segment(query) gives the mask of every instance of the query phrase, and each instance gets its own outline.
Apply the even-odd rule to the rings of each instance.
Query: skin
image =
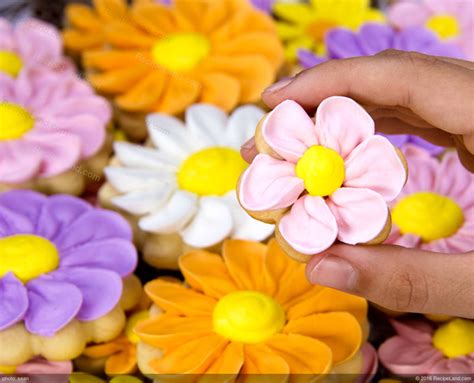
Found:
[[[385,133],[416,134],[436,144],[456,147],[460,160],[469,171],[474,172],[474,63],[455,59],[389,50],[374,56],[329,61],[299,73],[296,77],[282,81],[265,90],[262,96],[265,103],[272,109],[285,99],[294,99],[312,114],[321,101],[330,96],[339,95],[350,97],[362,104],[375,120],[377,130]],[[369,246],[336,244],[324,252],[314,256],[307,265],[307,276],[311,283],[327,286],[364,297],[381,306],[396,311],[451,315],[461,317],[474,318],[474,252],[459,254],[442,254],[390,245]],[[242,154],[249,162],[257,153],[251,141],[242,146]]]

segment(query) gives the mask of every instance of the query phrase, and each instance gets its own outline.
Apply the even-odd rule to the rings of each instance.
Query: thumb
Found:
[[[449,254],[435,253],[389,245],[369,246],[354,246],[338,244],[311,259],[306,268],[307,276],[311,283],[330,287],[364,297],[386,308],[397,311],[437,314],[474,318],[474,252],[462,254]]]

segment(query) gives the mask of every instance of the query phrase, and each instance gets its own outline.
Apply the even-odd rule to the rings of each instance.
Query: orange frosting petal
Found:
[[[193,30],[199,31],[200,20],[205,12],[208,5],[210,1],[200,1],[178,0],[174,0],[173,3],[175,7],[176,13],[180,15],[180,18],[186,19],[188,23],[193,26]]]
[[[148,112],[153,110],[153,107],[159,99],[166,85],[166,73],[160,70],[154,70],[143,78],[134,86],[124,94],[116,98],[115,100],[118,106],[126,110],[138,112]]]
[[[161,358],[150,361],[150,366],[157,374],[201,374],[205,372],[222,353],[228,343],[228,341],[214,334],[206,337],[199,337],[181,345],[165,355]]]
[[[232,16],[232,5],[230,1],[217,1],[219,2],[214,2],[208,5],[205,13],[201,17],[200,23],[198,27],[200,32],[203,33],[208,34],[214,30],[227,22]]]
[[[157,39],[141,31],[133,25],[126,22],[119,22],[117,21],[104,26],[106,40],[113,46],[126,49],[129,48],[151,48],[156,40]]]
[[[156,304],[167,312],[173,314],[195,316],[210,316],[217,301],[213,298],[207,296],[175,283],[157,279],[146,284],[145,291],[152,300]]]
[[[252,32],[237,37],[228,41],[224,44],[217,45],[215,51],[217,55],[228,55],[232,56],[249,55],[263,55],[273,66],[273,70],[277,70],[281,66],[284,57],[283,46],[276,36],[265,32]]]
[[[286,361],[289,366],[291,374],[322,374],[330,371],[332,364],[332,353],[330,348],[322,342],[315,339],[299,335],[293,334],[288,335],[284,334],[277,334],[265,343],[274,352],[282,357]]]
[[[71,29],[65,29],[62,34],[64,44],[66,48],[76,51],[83,51],[83,50],[100,48],[104,42],[104,37],[101,31],[96,31],[92,33]]]
[[[228,270],[239,289],[246,290],[251,290],[264,291],[263,274],[263,268],[267,246],[263,244],[256,242],[237,240],[229,240],[224,242],[223,247],[223,257]]]
[[[237,79],[240,83],[241,88],[240,101],[244,103],[247,102],[255,102],[259,100],[262,91],[274,81],[275,75],[272,65],[269,61],[262,56],[254,55],[243,55],[234,57],[224,56],[209,56],[202,64],[202,69],[212,72],[220,72],[231,76]]]
[[[122,19],[126,18],[127,12],[127,5],[125,0],[92,0],[95,8],[102,19],[107,22],[116,19]]]
[[[65,11],[65,16],[69,24],[70,24],[74,27],[82,29],[89,31],[93,31],[100,30],[102,26],[101,22],[96,14],[93,9],[88,6],[81,4],[76,4],[72,3],[67,5]]]
[[[204,251],[193,251],[180,257],[179,262],[180,269],[186,279],[186,282],[193,288],[207,295],[215,298],[219,298],[238,289],[231,277],[221,256]]]
[[[173,16],[173,13],[169,6],[159,4],[155,4],[143,4],[133,7],[131,13],[133,19],[138,25],[151,34],[155,36],[161,36],[166,33],[171,33],[177,31],[176,23]]]
[[[307,316],[316,313],[320,313],[338,311],[344,311],[352,314],[360,323],[364,323],[366,321],[367,311],[367,302],[365,299],[335,290],[330,288],[322,288],[317,293],[310,296],[291,307],[289,309],[287,313],[287,318],[290,320]]]
[[[213,334],[212,322],[210,317],[180,317],[170,314],[163,314],[138,323],[134,330],[137,335],[145,342],[166,352],[167,352],[191,340],[207,336]]]
[[[203,87],[200,102],[213,104],[220,107],[224,110],[228,112],[236,107],[240,98],[240,85],[239,81],[232,77],[221,73],[210,73],[202,76],[202,83]]]
[[[89,346],[84,350],[83,355],[84,355],[90,358],[101,358],[110,356],[122,350],[125,343],[129,343],[127,337],[122,336],[115,340],[106,343]]]
[[[96,90],[102,93],[119,93],[127,91],[131,87],[147,75],[147,68],[142,66],[136,66],[132,67],[127,67],[122,69],[118,69],[102,73],[92,73],[87,75],[88,80]]]
[[[240,343],[230,342],[220,356],[215,361],[205,373],[213,375],[205,375],[199,379],[199,383],[228,382],[231,377],[238,374],[243,364],[244,358],[243,345]],[[215,374],[226,374],[226,376],[219,377]]]
[[[358,351],[361,345],[363,338],[362,330],[360,324],[354,316],[345,312],[328,312],[330,313],[316,314],[294,320],[290,320],[283,330],[284,333],[298,334],[317,339],[331,348],[334,363],[341,363],[353,357]]]
[[[105,364],[105,373],[109,375],[124,374],[130,374],[135,372],[137,367],[136,351],[136,347],[133,343],[128,343],[121,351],[113,355],[108,358]]]
[[[183,112],[186,108],[197,100],[203,86],[197,81],[189,77],[178,75],[170,75],[165,91],[161,100],[156,103],[154,107],[154,111],[171,114],[177,114]]]
[[[242,367],[241,374],[247,375],[248,374],[271,374],[282,375],[277,377],[276,378],[276,382],[285,382],[287,381],[290,370],[289,366],[285,359],[274,352],[267,346],[264,344],[248,344],[244,346],[244,363]],[[244,379],[247,382],[253,378],[249,376]]]
[[[97,50],[95,51],[89,51],[84,53],[83,58],[83,66],[90,68],[96,68],[102,70],[110,70],[127,67],[133,71],[135,65],[140,64],[148,64],[152,62],[151,56],[148,51],[122,50]]]

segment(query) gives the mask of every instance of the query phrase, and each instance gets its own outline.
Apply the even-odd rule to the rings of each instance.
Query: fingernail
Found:
[[[357,272],[349,262],[339,257],[330,255],[326,255],[318,262],[313,265],[308,277],[311,283],[346,291],[353,291],[355,287],[357,276]]]
[[[283,88],[284,87],[288,85],[293,81],[294,77],[288,77],[290,78],[285,78],[281,80],[266,88],[263,93],[271,93]]]

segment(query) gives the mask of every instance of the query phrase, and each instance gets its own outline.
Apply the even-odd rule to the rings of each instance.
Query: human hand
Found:
[[[365,107],[376,121],[376,130],[386,133],[416,134],[438,145],[455,146],[465,167],[474,172],[474,63],[445,58],[437,58],[414,53],[387,51],[375,56],[331,61],[300,73],[294,78],[276,84],[264,92],[263,99],[271,109],[285,99],[294,99],[309,111],[313,111],[321,101],[330,96],[341,95],[353,98]],[[439,314],[474,318],[474,252],[462,254],[441,254],[389,245],[369,246],[353,246],[337,244],[320,254],[314,256],[307,266],[307,277],[313,283],[331,287],[364,297],[380,305],[393,310]],[[257,153],[253,143],[249,142],[242,149],[242,153],[248,161]]]

